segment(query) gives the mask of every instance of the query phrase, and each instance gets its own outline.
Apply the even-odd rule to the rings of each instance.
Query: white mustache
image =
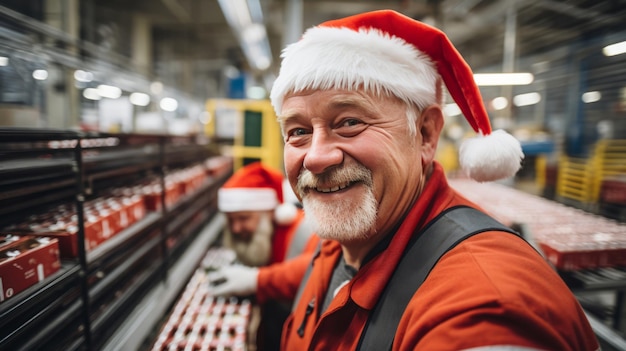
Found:
[[[296,191],[301,198],[305,196],[311,189],[322,192],[330,192],[339,190],[347,187],[357,182],[361,182],[368,186],[372,186],[373,183],[371,171],[365,167],[357,164],[358,165],[338,168],[334,168],[326,172],[316,175],[305,168],[300,174],[296,186]]]

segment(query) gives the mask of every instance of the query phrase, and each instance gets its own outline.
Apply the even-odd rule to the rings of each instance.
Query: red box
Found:
[[[146,209],[150,211],[161,211],[161,187],[156,184],[153,185],[147,185],[142,187],[141,190],[145,203]]]
[[[102,242],[106,241],[119,232],[119,214],[107,208],[96,208],[94,211],[94,215],[100,220],[102,228],[101,236]]]
[[[609,203],[626,205],[626,178],[610,178],[602,180],[601,189],[601,199],[605,202]]]
[[[49,237],[57,239],[59,243],[60,257],[70,259],[78,257],[78,226],[76,214],[59,221],[53,224],[42,224],[36,223],[13,226],[4,229],[14,234],[22,236]],[[86,211],[84,223],[85,229],[85,250],[90,251],[106,240],[103,234],[103,222],[101,218],[95,215],[90,211]]]
[[[78,256],[78,241],[77,236],[78,228],[75,219],[65,218],[65,219],[54,224],[45,226],[37,223],[23,223],[5,228],[2,230],[14,236],[18,236],[22,237],[26,236],[45,237],[57,238],[61,257],[71,259]]]
[[[15,242],[0,249],[0,302],[2,302],[43,280],[59,270],[61,265],[59,255],[59,247],[57,239],[45,237],[36,237],[26,236]]]
[[[142,219],[146,214],[146,207],[143,196],[138,195],[133,195],[122,199],[124,205],[125,205],[130,224],[134,223]]]
[[[165,186],[165,204],[167,208],[171,208],[174,205],[179,201],[181,196],[180,189],[175,182],[168,179],[166,179]]]
[[[86,211],[84,220],[85,242],[85,247],[86,251],[90,251],[92,249],[96,247],[106,240],[103,235],[103,222],[101,218],[93,214]]]
[[[53,231],[35,232],[31,232],[20,233],[18,234],[23,235],[41,237],[50,237],[55,238],[58,242],[59,250],[61,258],[71,259],[77,257],[78,257],[78,249],[77,226],[70,226],[63,230]]]
[[[223,156],[215,156],[207,159],[204,164],[206,171],[206,175],[213,177],[218,177],[225,173],[230,171],[233,166],[233,160],[231,157]]]
[[[52,237],[58,240],[60,255],[63,258],[71,259],[77,257],[78,257],[78,248],[77,227],[73,226],[74,227],[68,227],[66,231],[51,232],[39,234],[36,233],[35,235],[40,236],[44,235],[47,236]]]
[[[53,218],[47,221],[42,221],[41,216],[34,216],[26,222],[6,227],[5,230],[12,231],[20,235],[51,236],[59,238],[63,238],[61,243],[62,257],[76,257],[78,244],[77,234],[78,230],[78,217],[74,209],[68,211],[56,213],[51,211]],[[101,215],[94,209],[93,202],[85,203],[84,212],[84,225],[85,249],[88,251],[96,247],[112,235],[112,228],[104,223],[102,218],[108,218]]]

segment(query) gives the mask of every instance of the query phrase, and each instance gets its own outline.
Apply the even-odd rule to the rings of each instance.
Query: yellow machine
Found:
[[[222,146],[222,154],[233,157],[234,170],[253,162],[260,161],[279,170],[283,170],[283,141],[280,130],[273,108],[268,100],[215,99],[211,99],[206,102],[206,107],[211,117],[205,128],[206,135],[212,138]]]
[[[626,140],[618,139],[607,140],[599,140],[594,146],[593,151],[589,158],[577,158],[569,157],[564,155],[559,158],[559,166],[557,180],[557,196],[561,199],[570,199],[576,201],[586,209],[593,210],[597,207],[600,197],[602,182],[611,177],[626,176]]]

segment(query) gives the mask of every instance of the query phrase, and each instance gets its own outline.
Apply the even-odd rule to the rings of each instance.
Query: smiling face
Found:
[[[268,221],[271,226],[271,211],[237,211],[235,212],[229,212],[225,213],[227,220],[228,229],[234,237],[241,241],[250,241],[256,231],[268,225],[264,222]]]
[[[429,165],[434,156],[436,143],[442,124],[441,110],[437,107],[431,107],[424,110],[416,123],[417,135],[410,134],[407,122],[407,105],[396,98],[370,95],[361,91],[327,90],[323,91],[307,91],[286,95],[282,107],[282,114],[279,118],[285,141],[285,166],[288,179],[302,201],[307,216],[314,224],[318,235],[323,238],[338,240],[343,243],[371,242],[372,237],[381,238],[399,222],[418,196],[422,186],[421,182],[424,165]]]

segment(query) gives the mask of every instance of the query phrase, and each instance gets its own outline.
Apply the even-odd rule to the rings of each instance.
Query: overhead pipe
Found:
[[[284,47],[299,40],[300,37],[303,33],[303,0],[287,0],[285,7],[285,23],[283,35],[283,40],[282,47]]]
[[[505,21],[505,29],[503,47],[503,73],[510,73],[514,72],[515,68],[516,44],[517,42],[517,8],[514,0],[506,0],[507,6]],[[512,101],[512,86],[508,85],[503,85],[501,88],[501,96],[505,97],[510,102]],[[509,103],[507,108],[503,109],[504,117],[510,122],[511,117],[512,105],[513,104]]]

